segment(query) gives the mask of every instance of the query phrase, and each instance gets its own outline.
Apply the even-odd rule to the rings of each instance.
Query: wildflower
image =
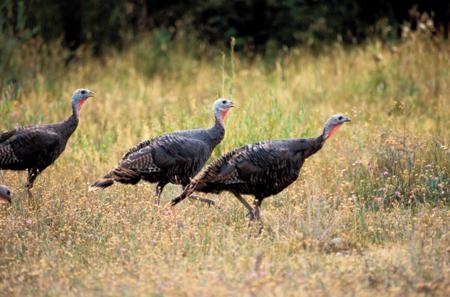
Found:
[[[384,177],[386,177],[390,174],[386,171],[384,171],[383,174]]]
[[[384,202],[384,198],[382,197],[375,197],[374,200],[378,203],[380,204]]]
[[[400,191],[395,191],[395,196],[399,198],[403,197],[402,196]]]
[[[266,271],[260,271],[259,273],[259,277],[263,278],[267,276],[268,276],[268,272]]]
[[[173,287],[175,283],[172,281],[168,281],[170,280],[164,282],[164,287],[167,288],[171,288]]]

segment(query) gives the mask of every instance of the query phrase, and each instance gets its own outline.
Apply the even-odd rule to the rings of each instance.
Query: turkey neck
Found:
[[[309,157],[317,152],[322,148],[324,143],[323,138],[324,140],[324,134],[319,135],[321,136],[310,138],[300,138],[294,139],[293,144],[293,150],[298,153],[300,153],[302,158],[305,159]]]
[[[72,114],[65,120],[57,124],[55,128],[59,134],[61,134],[67,140],[76,129],[78,125],[79,121],[79,111],[78,111],[76,106],[72,106]]]
[[[321,149],[327,140],[327,139],[331,137],[342,124],[334,125],[328,122],[325,125],[325,126],[321,135],[315,138],[303,139],[296,139],[295,144],[295,149],[298,151],[303,151],[304,158],[307,158]]]
[[[319,151],[322,148],[326,141],[328,137],[330,130],[330,126],[326,125],[322,133],[322,134],[317,137],[313,138],[310,138],[306,140],[308,143],[307,148],[304,154],[305,159]]]
[[[211,140],[211,147],[212,149],[223,140],[225,132],[223,122],[220,118],[216,116],[214,126],[207,130]]]

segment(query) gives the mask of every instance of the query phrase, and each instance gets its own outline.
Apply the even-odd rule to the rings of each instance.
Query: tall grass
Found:
[[[358,48],[345,49],[338,44],[319,55],[296,47],[269,59],[259,56],[248,58],[207,48],[199,42],[167,39],[159,32],[121,53],[111,52],[102,60],[93,60],[82,50],[74,55],[77,62],[66,65],[64,54],[48,46],[48,57],[31,45],[18,50],[16,59],[21,62],[12,82],[3,87],[0,105],[2,130],[29,123],[58,121],[70,113],[70,94],[75,88],[88,87],[98,95],[83,106],[81,122],[62,157],[39,177],[34,188],[35,198],[29,201],[23,188],[25,173],[3,172],[0,180],[11,187],[14,193],[12,206],[0,206],[0,290],[4,296],[102,295],[263,296],[344,296],[447,294],[450,287],[449,251],[450,135],[448,127],[450,116],[450,46],[447,41],[414,32],[401,43],[391,46],[374,41]],[[211,103],[218,96],[231,96],[237,105],[226,120],[226,138],[213,153],[213,158],[240,145],[265,139],[315,136],[321,132],[323,123],[331,114],[341,112],[353,118],[351,124],[342,128],[319,153],[307,161],[297,182],[280,194],[263,202],[264,232],[257,237],[253,226],[247,227],[244,210],[230,194],[217,195],[218,209],[188,201],[173,209],[153,205],[153,187],[143,183],[135,187],[120,185],[92,194],[87,194],[87,186],[113,166],[130,145],[168,131],[212,125]],[[180,189],[171,185],[164,194],[164,200],[173,197]]]

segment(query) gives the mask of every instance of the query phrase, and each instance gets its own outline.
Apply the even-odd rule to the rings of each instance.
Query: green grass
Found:
[[[246,58],[180,40],[170,41],[159,36],[149,37],[121,53],[111,53],[101,60],[94,60],[81,50],[72,66],[64,66],[62,54],[49,46],[47,56],[40,56],[32,44],[17,51],[15,61],[21,61],[15,69],[18,86],[11,84],[2,90],[0,106],[2,131],[23,124],[59,121],[70,113],[70,94],[78,87],[88,87],[98,94],[83,106],[81,122],[60,159],[36,180],[33,200],[29,200],[23,188],[25,173],[3,172],[0,179],[13,190],[13,204],[0,206],[0,293],[5,296],[107,296],[111,295],[252,296],[359,296],[448,295],[450,288],[449,246],[450,146],[450,43],[417,34],[392,48],[375,42],[350,50],[335,45],[319,56],[297,47],[270,59],[259,56]],[[88,194],[87,187],[114,165],[128,148],[138,142],[168,131],[208,126],[212,123],[211,105],[218,95],[232,97],[238,108],[232,110],[226,120],[226,137],[214,152],[213,158],[240,145],[266,139],[315,136],[321,132],[324,121],[332,114],[340,112],[352,117],[352,122],[340,129],[318,154],[307,161],[297,182],[280,194],[264,201],[262,209],[265,230],[257,237],[257,226],[248,226],[244,208],[229,194],[208,197],[216,200],[219,208],[211,208],[188,200],[173,209],[154,205],[153,186],[144,183],[134,187],[118,185],[103,191]],[[167,201],[179,192],[179,187],[169,186],[162,197]]]

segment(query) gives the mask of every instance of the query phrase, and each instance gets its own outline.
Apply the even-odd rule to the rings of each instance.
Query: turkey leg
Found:
[[[34,182],[37,177],[39,173],[39,171],[35,169],[28,169],[28,180],[26,184],[25,185],[26,190],[27,190],[29,198],[30,197],[32,197],[31,189],[33,186]]]
[[[254,215],[256,220],[260,220],[260,209],[262,201],[263,200],[257,199],[255,199],[253,203],[254,205]]]
[[[248,214],[251,220],[253,220],[255,219],[255,215],[254,210],[246,200],[238,193],[233,193],[237,199],[241,202],[248,211],[249,212]]]
[[[191,198],[189,199],[195,200],[209,204],[207,205],[209,206],[214,206],[215,204],[216,203],[212,200],[200,197],[196,195],[192,195],[188,197]]]
[[[167,182],[162,182],[162,181],[158,183],[156,187],[155,193],[156,199],[156,204],[159,205],[160,203],[160,197],[162,193],[164,188],[167,184]]]

